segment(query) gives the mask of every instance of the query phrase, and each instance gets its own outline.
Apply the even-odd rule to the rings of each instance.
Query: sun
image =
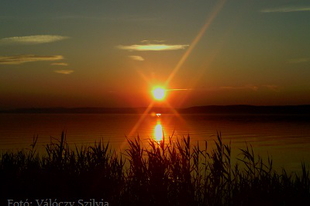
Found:
[[[160,100],[159,101],[164,99],[166,94],[166,90],[165,89],[160,87],[155,87],[157,88],[154,88],[152,92],[153,96],[156,100]]]

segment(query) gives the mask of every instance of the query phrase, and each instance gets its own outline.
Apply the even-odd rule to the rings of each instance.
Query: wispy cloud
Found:
[[[162,43],[166,41],[164,40],[142,40],[141,43],[151,44],[152,43]]]
[[[295,12],[301,12],[310,11],[310,6],[306,6],[302,7],[284,7],[280,8],[264,9],[259,12],[268,13],[276,12],[280,13]]]
[[[66,74],[66,75],[70,74],[74,72],[74,70],[56,70],[53,72],[60,74]]]
[[[189,46],[190,45],[177,45],[159,44],[139,44],[141,45],[135,44],[137,45],[133,45],[125,46],[121,45],[117,46],[118,49],[132,51],[161,51],[182,50]]]
[[[53,61],[62,60],[63,58],[63,56],[59,55],[46,56],[30,55],[18,55],[16,56],[0,56],[0,64],[21,64],[29,62],[44,61]]]
[[[262,86],[270,90],[277,92],[279,91],[279,86],[275,85],[264,85]]]
[[[155,17],[144,16],[136,15],[122,15],[119,14],[115,15],[106,16],[98,15],[60,15],[56,17],[54,16],[49,17],[53,19],[70,20],[86,20],[105,21],[111,21],[134,22],[144,22],[157,21],[162,19],[162,18],[157,16]]]
[[[56,62],[58,63],[53,63],[50,65],[57,66],[68,66],[68,64],[66,63],[60,62]]]
[[[288,63],[295,64],[309,62],[310,60],[310,58],[298,58],[294,59],[290,59],[288,62]]]
[[[144,58],[142,56],[138,56],[132,55],[128,57],[132,59],[132,60],[139,61],[144,61]]]
[[[237,87],[231,86],[227,86],[219,87],[220,90],[245,90],[243,89],[257,91],[259,87],[254,85],[246,85],[244,86]]]
[[[279,86],[275,85],[245,85],[243,86],[224,86],[216,88],[212,88],[211,90],[250,90],[255,92],[261,90],[266,89],[277,92],[279,90]]]
[[[277,92],[279,91],[279,86],[275,85],[246,85],[242,86],[222,86],[218,87],[200,88],[181,88],[167,89],[167,91],[212,91],[236,91],[240,90],[240,91],[244,90],[244,91],[248,90],[256,92],[257,91],[261,90],[266,89]]]
[[[224,86],[218,87],[200,88],[175,88],[167,89],[167,91],[173,91],[171,92],[178,91],[214,91],[231,90],[250,90],[257,91],[259,87],[258,86],[250,85],[246,85],[244,86]]]
[[[13,44],[26,44],[30,45],[39,44],[49,43],[64,40],[69,38],[69,37],[57,35],[33,35],[29,36],[21,36],[9,37],[0,39],[0,45]]]
[[[173,89],[169,89],[166,91],[190,91],[194,89],[186,88],[175,88]]]

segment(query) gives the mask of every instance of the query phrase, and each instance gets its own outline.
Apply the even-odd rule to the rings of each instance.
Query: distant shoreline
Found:
[[[210,106],[199,106],[184,108],[179,108],[175,110],[181,114],[291,114],[306,115],[310,115],[310,105],[303,105],[281,106],[264,106],[242,105],[229,105],[225,106],[214,105]],[[74,108],[56,107],[51,107],[49,108],[22,108],[6,110],[1,110],[0,108],[0,113],[5,114],[69,114],[143,114],[147,107],[127,108],[115,108],[93,107],[78,107]],[[168,114],[174,112],[169,108],[153,107],[149,113],[157,113]]]

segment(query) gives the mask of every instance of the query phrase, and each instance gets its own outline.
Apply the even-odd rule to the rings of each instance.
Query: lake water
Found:
[[[139,121],[141,115],[127,114],[27,114],[0,114],[0,151],[28,148],[32,141],[33,136],[39,135],[38,144],[39,148],[44,149],[43,145],[49,143],[52,137],[59,138],[62,131],[65,130],[67,135],[67,142],[70,144],[91,144],[102,139],[105,143],[109,141],[115,150],[123,150],[127,147],[126,138],[135,138],[138,134],[143,141],[149,138],[160,138],[162,131],[166,137],[174,133],[174,138],[190,135],[193,145],[197,142],[203,143],[207,139],[211,148],[216,137],[217,132],[221,132],[224,143],[231,142],[233,159],[238,158],[239,148],[245,148],[246,142],[252,145],[256,154],[260,155],[266,159],[268,155],[272,157],[276,169],[284,168],[290,171],[300,171],[300,165],[303,160],[308,167],[310,164],[310,116],[292,116],[276,115],[272,116],[260,115],[253,116],[247,115],[185,115],[177,116],[169,114],[164,114],[159,117],[150,115],[145,116],[143,120]]]

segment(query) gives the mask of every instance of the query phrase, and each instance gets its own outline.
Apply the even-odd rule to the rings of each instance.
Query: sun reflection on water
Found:
[[[159,142],[163,140],[164,135],[163,134],[163,128],[161,124],[160,120],[158,120],[156,125],[154,129],[154,134],[155,140]]]
[[[159,113],[154,113],[154,117],[156,114],[157,118],[157,122],[155,127],[154,128],[154,138],[157,142],[161,142],[163,140],[164,136],[163,126],[161,125],[160,118],[161,114]]]

